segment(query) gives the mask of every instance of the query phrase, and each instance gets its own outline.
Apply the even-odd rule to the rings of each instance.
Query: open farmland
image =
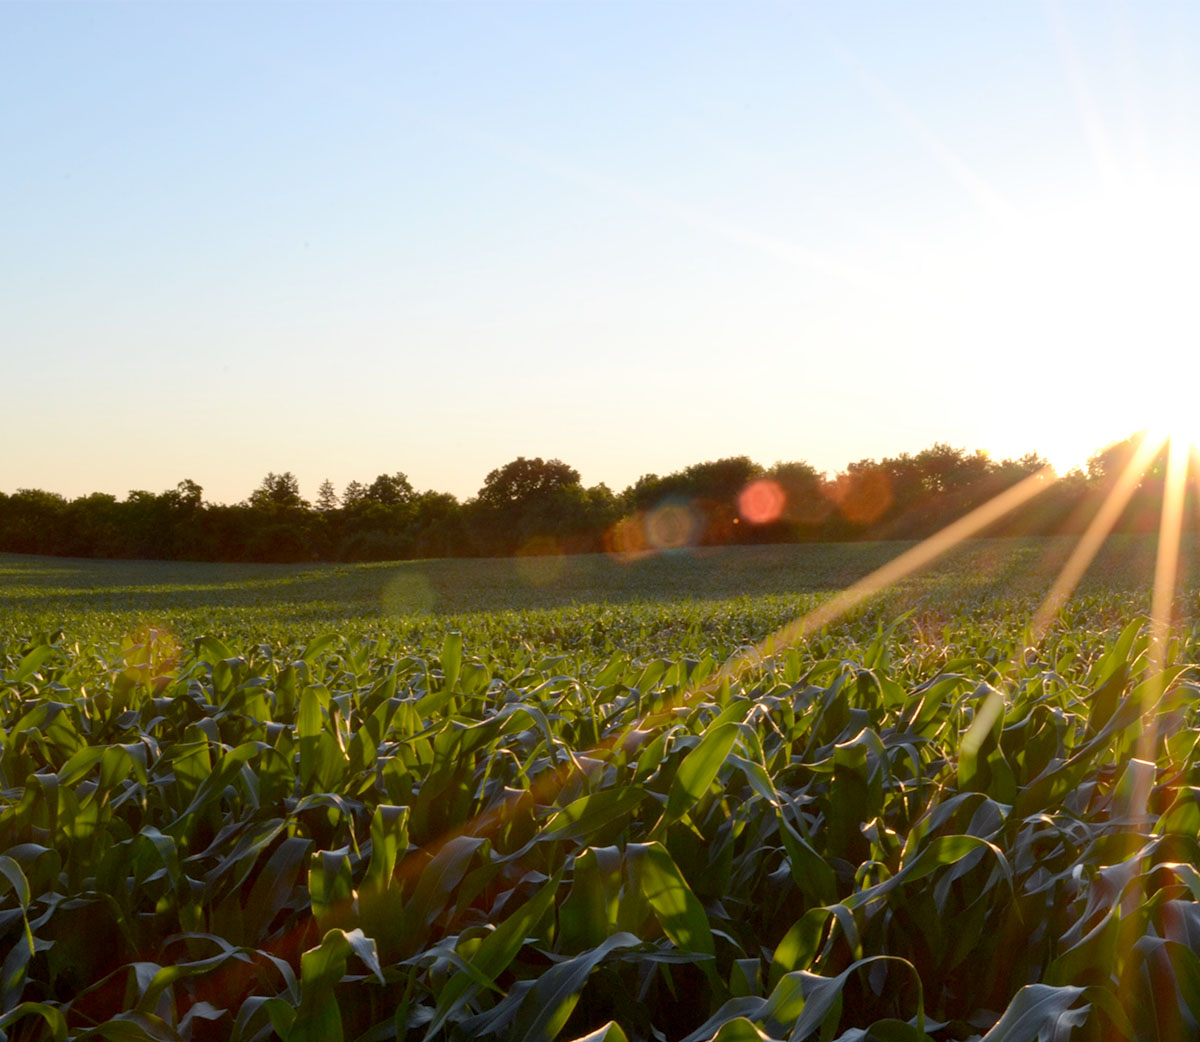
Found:
[[[493,1039],[886,1040],[1181,1039],[1200,1032],[1200,743],[1196,553],[1186,546],[1174,638],[1156,661],[1147,620],[1154,541],[1111,538],[1058,625],[1034,641],[1029,620],[1072,545],[1060,540],[980,540],[772,658],[744,650],[903,550],[896,543],[742,548],[692,555],[436,561],[357,566],[244,566],[72,561],[0,555],[0,1026],[8,1039]]]

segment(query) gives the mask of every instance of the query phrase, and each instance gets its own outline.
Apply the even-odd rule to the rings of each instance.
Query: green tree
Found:
[[[406,475],[397,471],[394,475],[380,474],[365,491],[365,498],[374,503],[385,506],[393,506],[412,501],[416,495]]]
[[[67,552],[73,556],[102,557],[128,556],[127,545],[124,539],[120,519],[120,507],[114,495],[96,492],[72,500],[67,508],[66,517],[69,529],[69,543],[57,552]]]
[[[1094,454],[1088,459],[1086,467],[1089,482],[1098,482],[1115,480],[1132,460],[1141,445],[1144,435],[1139,433],[1108,446]],[[1161,480],[1164,474],[1167,460],[1167,451],[1165,445],[1149,463],[1142,481],[1148,477]]]
[[[64,496],[38,489],[19,489],[7,499],[4,523],[0,530],[0,548],[13,552],[49,554],[64,554],[68,533],[68,503]]]
[[[185,478],[178,483],[174,492],[169,494],[175,496],[179,505],[184,508],[191,510],[197,509],[203,505],[203,488],[193,480]]]
[[[939,442],[917,454],[913,461],[921,475],[922,486],[926,492],[936,494],[950,492],[967,486],[985,477],[993,467],[988,455],[979,450],[969,456],[964,449],[954,448],[947,444]]]
[[[328,513],[338,508],[339,500],[332,482],[326,477],[319,487],[315,508],[322,513]]]
[[[478,550],[485,553],[510,553],[525,547],[536,537],[556,537],[573,527],[572,518],[577,516],[581,490],[578,471],[559,460],[519,457],[504,466],[489,473],[476,499],[469,504],[467,511]]]
[[[298,480],[292,472],[288,471],[279,474],[270,471],[249,498],[250,505],[257,508],[277,509],[298,508],[307,508],[309,504],[300,496]]]
[[[811,538],[810,530],[828,517],[834,507],[824,493],[824,476],[806,461],[779,461],[766,471],[765,477],[777,483],[784,493],[783,520],[797,526],[804,526],[804,537]]]
[[[580,476],[578,471],[557,459],[546,461],[539,457],[529,459],[519,457],[502,467],[489,472],[478,495],[479,502],[492,507],[502,507],[527,504],[539,497],[579,483]]]

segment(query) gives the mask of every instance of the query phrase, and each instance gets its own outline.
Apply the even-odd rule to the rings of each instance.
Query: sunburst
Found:
[[[1061,471],[1082,462],[1082,454],[1103,444],[1102,437],[1140,428],[1129,455],[1109,479],[1105,495],[1029,623],[1032,640],[1042,642],[1163,450],[1167,453],[1150,615],[1151,645],[1146,664],[1146,726],[1139,740],[1138,756],[1153,761],[1160,738],[1153,710],[1165,692],[1189,468],[1200,447],[1200,413],[1191,402],[1195,351],[1192,289],[1196,280],[1200,215],[1192,176],[1152,170],[1138,175],[1104,166],[1097,186],[1064,196],[1050,193],[1041,205],[1012,207],[917,117],[916,112],[840,48],[836,49],[862,82],[988,214],[990,223],[981,227],[981,260],[968,264],[959,293],[988,354],[997,359],[1032,333],[1040,366],[1028,382],[1060,397],[1037,416],[1041,445]],[[703,683],[680,692],[673,703],[583,756],[600,758],[618,742],[627,749],[677,706],[710,695],[719,684],[733,682],[890,587],[915,574],[1007,514],[1021,509],[1057,481],[1051,470],[1027,478],[729,660]],[[888,285],[799,246],[564,164],[505,142],[487,141],[488,145],[586,187],[808,269],[823,271],[877,295],[904,295],[909,287]],[[976,304],[1003,299],[1014,302],[992,331],[978,329],[978,314],[992,314]],[[548,798],[577,768],[568,766],[538,782],[538,799]],[[505,809],[495,808],[463,828],[482,835],[502,819]]]

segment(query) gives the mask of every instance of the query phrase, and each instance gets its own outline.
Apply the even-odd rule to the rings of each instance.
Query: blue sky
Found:
[[[918,450],[937,440],[1011,456],[1037,449],[1064,467],[1160,414],[1192,361],[1195,322],[1187,304],[1196,276],[1200,8],[1188,4],[342,3],[71,3],[0,4],[0,79],[5,161],[0,167],[0,353],[7,384],[0,490],[37,486],[69,494],[167,488],[190,476],[216,501],[243,499],[268,470],[294,470],[305,492],[403,469],[416,485],[472,495],[489,470],[518,455],[558,457],[615,488],[701,460],[744,453],[762,462],[802,458],[831,473],[852,460]]]

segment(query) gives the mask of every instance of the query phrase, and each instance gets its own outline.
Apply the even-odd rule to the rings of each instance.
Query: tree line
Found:
[[[269,473],[244,501],[231,505],[206,502],[201,487],[189,479],[164,492],[132,491],[124,499],[98,492],[72,499],[34,488],[0,495],[0,551],[64,556],[255,562],[372,561],[411,558],[593,552],[635,553],[689,546],[779,542],[922,538],[1047,465],[1038,454],[1002,460],[939,443],[917,453],[856,461],[830,478],[800,460],[763,467],[744,455],[698,463],[664,476],[649,473],[618,494],[602,483],[585,488],[576,470],[560,460],[520,457],[490,472],[476,495],[462,502],[445,492],[415,490],[404,473],[381,474],[368,484],[353,480],[339,493],[326,479],[313,502],[304,499],[292,472]],[[1133,452],[1133,438],[1096,453],[1087,464],[1054,482],[1026,507],[992,526],[988,535],[1075,533],[1082,531]],[[1145,473],[1116,527],[1123,531],[1150,531],[1158,524],[1166,457],[1162,452]],[[1197,514],[1193,501],[1185,513],[1194,527]]]

